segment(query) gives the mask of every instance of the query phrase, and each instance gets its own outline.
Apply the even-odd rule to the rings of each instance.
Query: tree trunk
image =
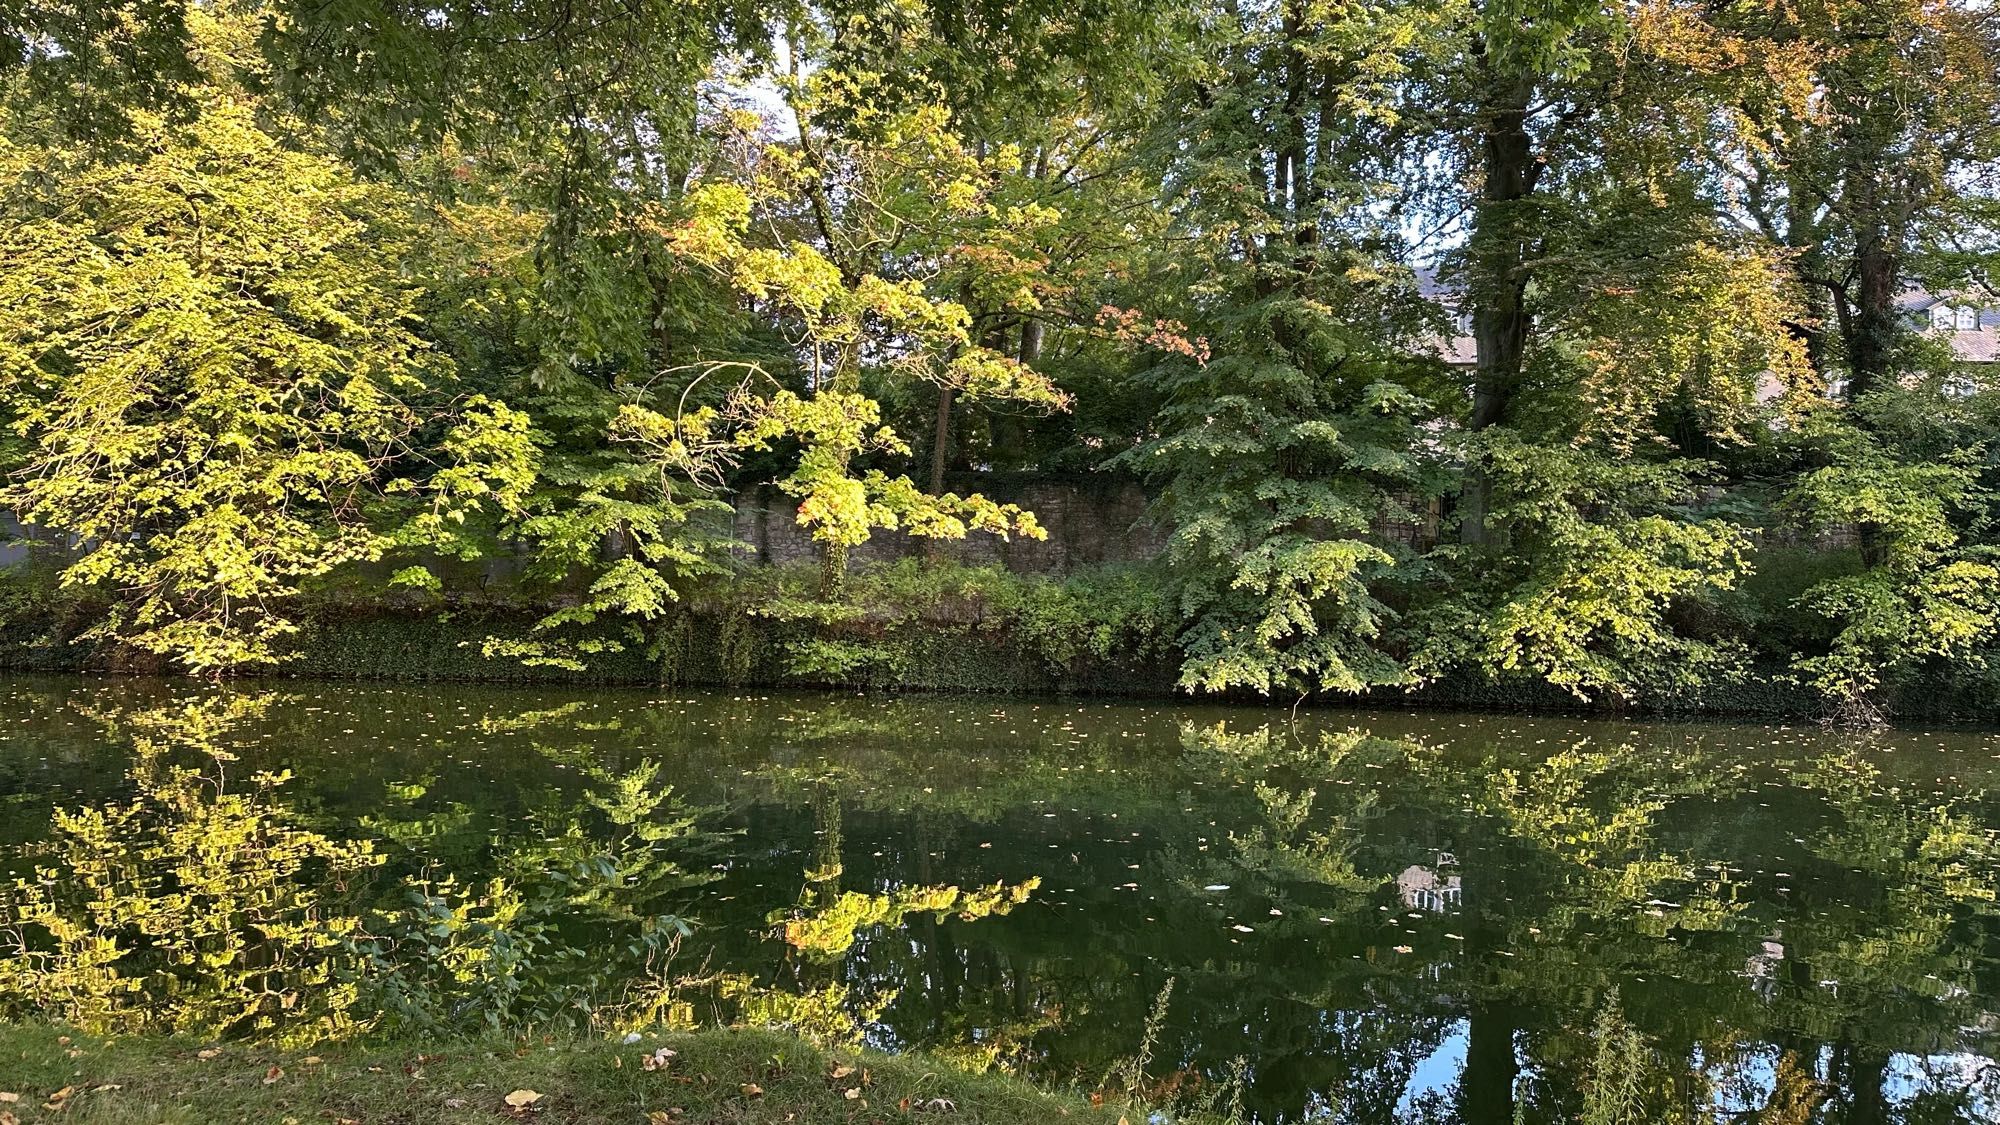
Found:
[[[1021,363],[1032,364],[1038,361],[1042,353],[1045,327],[1041,321],[1030,318],[1024,319],[1021,325],[1021,333],[1018,357]]]
[[[1477,359],[1468,429],[1473,435],[1506,423],[1520,378],[1530,322],[1525,300],[1529,230],[1522,204],[1532,195],[1540,169],[1526,126],[1533,85],[1529,80],[1496,79],[1484,115],[1482,154],[1484,185],[1474,215],[1470,251],[1470,299]],[[1480,458],[1469,461],[1460,505],[1462,542],[1482,545],[1490,540],[1491,480]]]
[[[1459,1120],[1469,1123],[1490,1123],[1508,1125],[1515,1120],[1513,1101],[1519,1066],[1513,1043],[1515,1025],[1510,1009],[1503,1003],[1476,1003],[1470,1012],[1465,1062],[1458,1094]]]
[[[1856,278],[1853,315],[1849,321],[1847,348],[1850,367],[1848,397],[1851,401],[1894,380],[1898,374],[1894,369],[1900,325],[1896,306],[1898,263],[1887,232],[1878,228],[1864,231],[1856,255]]]
[[[951,424],[952,412],[957,394],[955,387],[941,386],[939,390],[932,447],[929,493],[934,496],[941,495],[944,490],[944,482],[951,439]]]
[[[1883,142],[1884,124],[1865,111],[1852,127],[1846,159],[1843,189],[1855,239],[1853,282],[1841,322],[1848,365],[1847,400],[1853,404],[1871,391],[1893,384],[1900,374],[1897,368],[1899,338],[1904,328],[1895,302],[1900,288],[1901,254],[1907,227],[1897,211],[1899,201],[1885,196],[1884,183],[1892,174],[1888,146]],[[1875,567],[1884,562],[1883,529],[1878,523],[1864,522],[1856,528],[1864,566]],[[1865,418],[1856,421],[1866,429]]]

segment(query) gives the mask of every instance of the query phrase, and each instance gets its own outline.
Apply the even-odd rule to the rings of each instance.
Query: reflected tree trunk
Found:
[[[1469,1125],[1512,1125],[1515,1116],[1513,1091],[1520,1071],[1514,1044],[1517,1021],[1512,1006],[1503,1002],[1479,1002],[1474,1004],[1469,1016],[1465,1065],[1458,1092],[1459,1120]]]

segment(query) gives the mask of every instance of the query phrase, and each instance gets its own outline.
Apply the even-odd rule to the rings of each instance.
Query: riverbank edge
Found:
[[[37,1122],[204,1125],[214,1122],[489,1123],[499,1119],[575,1125],[815,1123],[949,1121],[962,1125],[1036,1125],[1059,1120],[1112,1123],[1129,1118],[1117,1106],[1094,1106],[1081,1094],[1052,1092],[1004,1075],[968,1073],[919,1053],[894,1056],[870,1050],[825,1050],[776,1030],[722,1029],[648,1035],[636,1042],[500,1037],[430,1043],[361,1041],[294,1050],[144,1037],[105,1039],[34,1024],[0,1024],[0,1121]],[[647,1070],[647,1058],[665,1058],[666,1065]]]
[[[830,643],[809,624],[739,612],[679,611],[642,641],[605,628],[585,640],[616,640],[618,649],[591,653],[579,669],[487,652],[491,639],[532,636],[540,609],[506,604],[412,605],[343,603],[315,606],[301,616],[295,657],[252,678],[411,683],[472,683],[504,685],[823,689],[1050,698],[1081,696],[1161,700],[1193,698],[1178,688],[1175,660],[1159,645],[1112,646],[1106,653],[1081,644],[1053,654],[1047,637],[972,617],[949,619],[916,616],[854,628]],[[1742,681],[1586,701],[1538,679],[1464,676],[1409,690],[1390,687],[1352,696],[1313,695],[1311,705],[1447,712],[1457,711],[1694,719],[1815,720],[1825,712],[1818,695],[1771,668]],[[172,674],[159,659],[84,639],[79,623],[89,617],[50,598],[0,600],[0,670],[36,673]],[[1883,714],[1900,721],[2000,725],[2000,665],[1974,674],[1913,680],[1885,692]],[[1297,698],[1238,693],[1199,697],[1202,702],[1291,707]]]

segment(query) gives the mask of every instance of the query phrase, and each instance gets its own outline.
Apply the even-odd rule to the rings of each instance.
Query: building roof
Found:
[[[1972,307],[1980,310],[1977,328],[1933,327],[1926,321],[1919,326],[1925,334],[1946,338],[1958,362],[1986,364],[2000,362],[2000,306],[1989,289],[1936,293],[1912,286],[1899,296],[1898,307],[1913,316],[1921,317],[1937,306],[1944,305],[1956,308]]]

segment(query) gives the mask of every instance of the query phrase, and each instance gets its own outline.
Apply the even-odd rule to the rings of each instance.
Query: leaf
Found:
[[[759,1086],[753,1083],[743,1083],[740,1088],[741,1092],[746,1096],[751,1097],[760,1097],[764,1094],[764,1090]]]
[[[274,1084],[284,1077],[285,1072],[280,1066],[272,1065],[268,1067],[262,1080],[263,1084],[268,1085]]]
[[[508,1107],[521,1108],[532,1105],[540,1101],[544,1095],[531,1089],[517,1089],[504,1096],[503,1100]]]

